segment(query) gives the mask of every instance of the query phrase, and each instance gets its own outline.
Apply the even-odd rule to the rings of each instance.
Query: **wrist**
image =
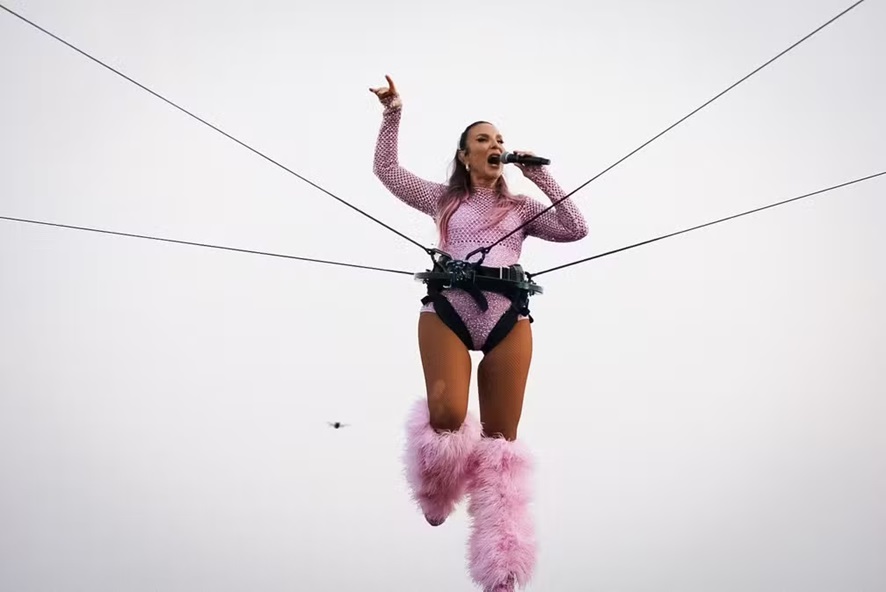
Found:
[[[524,175],[531,179],[544,177],[548,176],[548,171],[545,165],[523,165],[520,167]]]
[[[381,103],[384,107],[385,111],[389,111],[401,108],[402,106],[402,99],[398,94],[394,94],[385,97],[381,99]]]

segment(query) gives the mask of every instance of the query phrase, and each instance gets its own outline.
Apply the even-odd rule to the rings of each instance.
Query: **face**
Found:
[[[459,155],[460,159],[468,168],[475,183],[489,185],[494,184],[502,174],[502,164],[498,162],[497,157],[504,152],[504,144],[501,134],[492,124],[482,123],[471,128],[468,133],[466,150]],[[495,157],[493,163],[489,163],[490,157]]]

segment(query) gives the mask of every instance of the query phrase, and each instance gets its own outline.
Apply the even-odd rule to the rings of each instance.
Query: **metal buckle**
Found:
[[[465,282],[473,278],[473,269],[474,265],[465,261],[459,260],[451,259],[444,263],[444,267],[452,274],[452,278],[451,285],[453,285]]]

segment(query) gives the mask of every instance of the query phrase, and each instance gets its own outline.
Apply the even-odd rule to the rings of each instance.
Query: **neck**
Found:
[[[475,174],[476,173],[471,172],[471,180],[472,186],[480,188],[494,189],[497,182],[497,178],[482,177]]]

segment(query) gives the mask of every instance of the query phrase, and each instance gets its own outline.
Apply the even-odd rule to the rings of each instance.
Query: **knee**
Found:
[[[466,410],[461,408],[461,406],[443,402],[430,406],[430,423],[433,428],[439,431],[458,431],[464,422],[466,415]]]
[[[467,412],[466,401],[462,401],[459,397],[446,393],[441,393],[436,395],[432,394],[428,399],[430,423],[433,428],[439,431],[456,431],[461,427],[465,420]]]

